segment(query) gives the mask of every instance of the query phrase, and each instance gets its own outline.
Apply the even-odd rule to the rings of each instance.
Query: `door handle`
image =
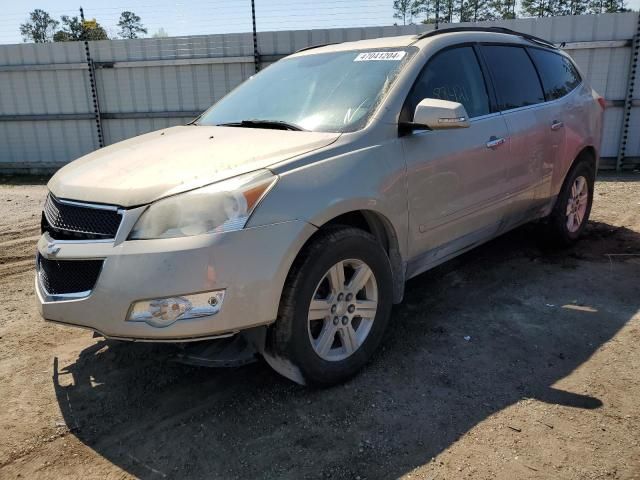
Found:
[[[489,140],[486,144],[486,147],[491,149],[495,149],[506,142],[505,138],[501,137],[500,138],[493,136],[491,136]]]
[[[561,121],[554,120],[552,123],[551,128],[551,130],[555,130],[554,131],[558,130],[564,126],[564,123]]]

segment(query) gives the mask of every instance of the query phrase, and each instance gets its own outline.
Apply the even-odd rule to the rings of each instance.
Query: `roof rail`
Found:
[[[507,28],[491,26],[492,27],[457,27],[440,29],[427,32],[416,36],[414,43],[419,40],[435,36],[443,33],[462,32],[487,32],[508,34],[518,36],[524,39],[552,48],[558,48],[551,42],[532,35],[512,30]]]
[[[317,44],[302,48],[293,53],[297,53],[309,50],[326,46],[331,45],[335,45],[343,42],[328,42],[330,43]]]

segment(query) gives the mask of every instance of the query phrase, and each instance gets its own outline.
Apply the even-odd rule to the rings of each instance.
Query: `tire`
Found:
[[[277,321],[268,332],[266,348],[269,354],[286,362],[300,372],[304,384],[327,386],[345,381],[357,373],[370,359],[380,344],[389,321],[392,303],[392,276],[390,263],[385,252],[372,235],[359,229],[347,227],[339,227],[318,233],[316,238],[302,251],[294,263],[288,276],[281,299]],[[340,267],[344,274],[343,299],[332,286],[338,272]],[[367,275],[368,281],[355,297],[348,287],[353,280],[358,284]],[[366,313],[365,307],[371,304],[374,291],[377,298],[375,313]],[[321,307],[310,312],[312,299],[316,299],[313,307]],[[372,275],[364,273],[368,267]],[[310,320],[314,315],[322,318]],[[348,324],[342,323],[347,318]]]
[[[595,179],[595,172],[588,161],[582,160],[573,166],[566,177],[551,214],[548,219],[548,232],[549,238],[554,244],[562,246],[569,246],[577,240],[583,232],[588,221],[592,205]],[[584,209],[575,205],[574,195],[576,182],[581,178],[585,180],[584,191],[587,196],[584,205]],[[580,215],[568,213],[571,211],[582,212]],[[568,227],[571,222],[572,228]],[[575,219],[579,218],[579,222]],[[569,221],[573,218],[573,222]]]

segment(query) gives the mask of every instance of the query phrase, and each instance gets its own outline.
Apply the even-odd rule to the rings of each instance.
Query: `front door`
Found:
[[[436,98],[459,102],[464,106],[470,119],[470,127],[447,130],[417,131],[402,137],[407,166],[410,243],[411,259],[407,276],[414,275],[492,236],[498,231],[504,214],[509,145],[510,141],[505,120],[499,113],[491,112],[489,92],[473,46],[460,46],[443,50],[430,59],[420,74],[407,99],[403,112],[405,119],[408,111],[412,116],[416,106],[423,98]]]

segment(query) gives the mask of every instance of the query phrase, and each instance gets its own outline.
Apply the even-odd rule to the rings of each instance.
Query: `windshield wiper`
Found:
[[[278,120],[270,120],[253,119],[249,120],[243,120],[239,122],[233,122],[218,124],[215,126],[229,126],[233,127],[256,128],[276,129],[296,131],[308,131],[307,129],[295,124]]]

